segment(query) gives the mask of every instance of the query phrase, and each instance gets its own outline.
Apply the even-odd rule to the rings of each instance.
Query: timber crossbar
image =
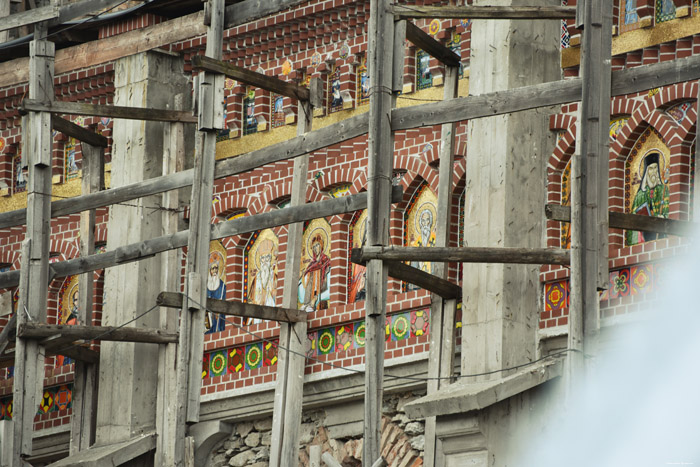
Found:
[[[108,139],[105,137],[95,132],[91,131],[65,119],[53,114],[51,120],[53,129],[59,131],[67,136],[72,137],[82,142],[84,142],[93,146],[107,148],[108,146]]]
[[[406,21],[406,38],[415,45],[447,66],[459,66],[460,62],[460,56],[436,40],[413,23]]]
[[[48,103],[41,102],[29,99],[24,99],[20,106],[20,114],[25,114],[30,111],[41,112],[50,112],[54,114],[67,114],[104,117],[137,120],[188,123],[197,123],[197,117],[188,111],[181,111],[165,109],[155,109],[131,107],[94,104],[74,102],[68,102],[56,101]]]
[[[376,259],[390,261],[441,262],[486,263],[521,264],[547,264],[570,265],[570,254],[568,250],[560,249],[536,248],[486,247],[394,247],[368,246],[370,247],[356,248],[352,249],[351,259],[353,263],[363,264],[370,260]]]
[[[452,299],[458,299],[462,297],[462,289],[460,286],[442,278],[426,272],[414,267],[398,261],[384,261],[387,269],[388,275],[395,278],[415,285],[436,294],[442,298],[447,300]]]
[[[134,327],[68,325],[57,325],[38,323],[23,323],[18,326],[18,336],[24,338],[42,339],[53,336],[60,336],[61,338],[72,339],[131,342],[165,344],[178,342],[178,333],[165,332],[157,329],[150,329]]]
[[[298,310],[286,308],[281,308],[234,301],[227,301],[208,298],[206,303],[206,307],[208,311],[224,315],[292,323],[297,322],[307,322],[307,313]],[[172,292],[161,292],[158,296],[156,302],[159,306],[181,309],[183,302],[183,294]]]
[[[390,12],[399,19],[435,18],[446,19],[499,19],[503,20],[524,19],[574,19],[576,15],[576,7],[560,6],[433,6],[411,5],[393,5]]]
[[[651,232],[679,236],[689,236],[698,232],[698,224],[694,222],[632,214],[613,211],[609,211],[609,227],[622,229]],[[562,222],[571,222],[571,208],[568,206],[549,204],[545,206],[545,211],[547,219]]]
[[[309,101],[311,93],[308,88],[299,86],[290,82],[285,81],[219,60],[203,56],[196,56],[192,58],[192,67],[206,71],[223,74],[230,78],[241,82],[245,84],[250,85],[294,99]]]
[[[358,194],[272,211],[222,222],[211,226],[211,239],[213,240],[292,223],[302,222],[328,216],[361,210],[367,208],[367,192]],[[127,245],[102,253],[51,264],[53,278],[79,274],[140,260],[166,251],[186,247],[190,233],[188,229],[175,234],[158,237]],[[0,273],[0,289],[19,285],[20,270]],[[391,199],[392,203],[400,202],[404,196],[401,187],[394,187]]]

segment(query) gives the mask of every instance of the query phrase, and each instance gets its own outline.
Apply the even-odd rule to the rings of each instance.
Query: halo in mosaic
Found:
[[[246,246],[244,256],[244,268],[245,302],[266,306],[275,306],[278,281],[278,258],[279,240],[272,229],[267,229],[253,233]],[[256,324],[261,320],[248,319],[247,324]]]
[[[235,347],[228,350],[228,369],[229,373],[235,373],[243,371],[245,368],[245,347]]]
[[[55,395],[55,399],[54,404],[57,410],[65,410],[72,407],[72,388],[66,385],[62,385],[56,390]]]
[[[327,309],[330,298],[330,286],[331,256],[330,251],[331,228],[329,222],[322,218],[312,220],[306,228],[302,239],[303,243],[300,266],[300,280],[298,290],[298,299],[297,304],[299,309],[310,312],[322,309]]]
[[[422,336],[427,334],[429,329],[429,312],[428,308],[423,310],[417,310],[411,312],[411,337],[415,337]]]
[[[413,197],[406,210],[404,216],[404,245],[414,247],[431,247],[435,246],[436,239],[437,199],[433,191],[429,188],[427,184],[423,183],[418,189]],[[410,265],[430,274],[432,270],[432,263],[420,261],[410,262]],[[411,284],[403,283],[403,291],[415,290],[419,288]]]
[[[397,341],[405,339],[410,337],[410,313],[402,313],[400,314],[392,315],[391,336],[392,341]]]
[[[317,344],[317,339],[316,341],[317,334],[316,332],[312,332],[307,334],[306,349],[306,354],[307,358],[316,356]]]
[[[210,372],[209,376],[214,377],[221,376],[226,374],[227,366],[227,356],[225,351],[221,350],[210,354]]]
[[[317,51],[315,52],[314,52],[311,58],[311,66],[316,67],[320,65],[322,59],[321,54]]]
[[[352,324],[344,324],[336,327],[336,352],[340,352],[350,350],[354,348],[354,332]]]
[[[348,303],[352,303],[365,300],[366,298],[366,270],[364,266],[349,261],[352,248],[360,248],[366,242],[367,210],[364,210],[354,215],[350,227],[350,236],[349,243],[350,249],[348,252]]]
[[[670,157],[670,151],[656,130],[649,127],[638,139],[625,164],[625,211],[634,214],[668,218],[670,201],[669,186],[668,182],[670,171],[668,165]],[[625,244],[629,246],[664,237],[664,234],[626,230],[625,235]]]
[[[259,368],[262,366],[263,358],[262,343],[259,342],[246,346],[245,367],[246,370],[250,370]]]
[[[329,328],[318,331],[318,349],[319,355],[325,355],[333,352],[335,347],[335,332],[334,328]]]
[[[206,353],[205,353],[203,357],[202,372],[202,379],[204,379],[208,377],[209,373],[209,368],[210,354]]]
[[[282,73],[284,76],[288,76],[291,72],[293,68],[293,66],[292,62],[288,59],[283,63],[282,68]]]
[[[345,183],[332,188],[328,192],[329,196],[333,198],[338,198],[347,196],[350,194],[350,190],[352,186],[350,183]]]
[[[354,331],[355,343],[356,347],[364,347],[366,342],[365,331],[365,321],[359,321],[354,323]]]
[[[277,354],[278,356],[278,341],[264,343],[264,348],[263,365],[266,367],[272,366],[276,364],[278,359]]]

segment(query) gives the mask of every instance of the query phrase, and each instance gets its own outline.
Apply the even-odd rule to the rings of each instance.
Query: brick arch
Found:
[[[107,241],[107,234],[108,232],[106,223],[102,223],[104,224],[100,224],[95,227],[94,238],[94,242],[97,244],[102,243],[106,243]]]
[[[462,158],[457,160],[453,166],[452,180],[453,194],[461,193],[460,188],[460,184],[461,182],[463,191],[464,187],[466,172],[466,158]]]
[[[411,173],[415,174],[412,181],[408,183],[407,187],[411,185],[417,176],[426,181],[433,191],[437,191],[438,181],[438,176],[437,171],[432,168],[425,161],[414,156],[407,156],[399,156],[395,159],[395,163],[394,165],[395,169],[402,169],[407,171],[407,175]]]
[[[270,208],[269,203],[275,200],[291,195],[291,179],[279,183],[271,184],[266,185],[261,194],[251,205],[250,210],[251,214],[255,214],[268,211]]]
[[[630,115],[634,113],[634,112],[643,104],[636,100],[630,99],[624,96],[618,96],[613,98],[611,105],[610,113],[611,117],[616,116]]]
[[[221,214],[235,209],[245,209],[248,211],[253,202],[252,202],[250,197],[243,194],[236,193],[223,196],[220,196],[220,201],[213,206],[212,223],[216,223],[222,221],[219,217]]]
[[[13,270],[19,269],[21,266],[21,250],[7,247],[0,250],[0,262],[7,264],[11,264],[10,269]]]
[[[71,259],[76,258],[80,255],[77,243],[78,243],[78,238],[68,241],[52,238],[50,244],[49,251],[52,253],[60,252],[65,259]]]
[[[316,185],[321,192],[326,192],[334,186],[346,183],[351,184],[350,191],[354,194],[352,190],[354,183],[358,177],[357,173],[354,169],[348,168],[344,168],[340,169],[335,169],[324,175],[316,181]]]

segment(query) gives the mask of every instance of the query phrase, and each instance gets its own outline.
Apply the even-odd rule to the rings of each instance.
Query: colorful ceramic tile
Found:
[[[38,414],[48,413],[53,409],[54,405],[54,394],[52,388],[45,388],[39,406]]]
[[[335,328],[328,328],[318,331],[318,351],[319,355],[325,355],[333,352],[335,347]]]
[[[365,346],[366,339],[365,334],[365,321],[359,321],[354,323],[354,336],[355,346],[359,348]]]
[[[345,59],[349,56],[350,52],[350,48],[346,41],[344,42],[339,49],[339,58],[344,59]]]
[[[630,282],[632,294],[642,294],[652,291],[653,281],[652,265],[646,264],[631,267],[630,272],[631,278]]]
[[[0,154],[4,150],[7,144],[5,138],[1,137],[0,138]]]
[[[283,63],[282,68],[282,74],[286,76],[287,76],[291,73],[293,66],[292,62],[288,59]]]
[[[6,412],[5,401],[7,400],[3,399],[0,399],[0,420],[5,420]]]
[[[432,87],[432,75],[430,71],[430,55],[421,49],[417,49],[416,54],[416,90],[420,90]]]
[[[271,342],[264,342],[264,346],[263,365],[266,367],[273,366],[277,363],[278,357],[278,341],[273,341]]]
[[[566,281],[561,281],[557,282],[545,283],[545,311],[549,311],[563,309],[566,307],[567,302]]]
[[[650,126],[640,137],[627,159],[625,167],[625,209],[628,213],[658,217],[668,218],[669,212],[669,188],[668,184],[669,172],[668,162],[670,157],[670,151],[658,133]],[[664,237],[664,234],[627,230],[625,234],[625,244],[629,246]]]
[[[255,115],[255,92],[253,89],[249,89],[243,101],[243,135],[247,135],[252,134],[257,132],[257,119]]]
[[[467,29],[471,24],[471,19],[460,19],[460,24],[463,28]]]
[[[354,348],[354,331],[352,323],[341,325],[336,327],[336,352],[340,352],[349,350]]]
[[[246,302],[261,305],[274,307],[276,303],[278,272],[278,254],[279,240],[272,229],[265,229],[254,234],[249,241],[245,249],[244,260],[244,272],[245,298]],[[260,320],[253,320],[248,324],[254,324]]]
[[[205,353],[203,357],[202,372],[202,379],[208,378],[209,374],[209,368],[210,354],[206,353]]]
[[[385,319],[385,341],[391,341],[391,326],[392,328],[391,316],[386,316]]]
[[[235,373],[243,371],[245,368],[245,347],[235,347],[227,350],[228,352],[228,373]]]
[[[441,21],[438,19],[434,19],[430,22],[429,27],[429,33],[434,36],[435,35],[440,31],[441,27]]]
[[[676,8],[673,0],[656,0],[655,4],[656,24],[663,22],[671,20],[676,18]]]
[[[300,268],[300,280],[298,290],[298,308],[307,312],[323,309],[327,309],[330,298],[330,287],[331,255],[330,245],[331,231],[330,225],[324,218],[312,220],[306,228],[302,239],[303,243]]]
[[[0,420],[12,420],[13,399],[11,395],[10,397],[6,397],[0,400]]]
[[[78,177],[79,173],[79,169],[77,161],[78,141],[74,138],[69,138],[68,141],[64,147],[64,176],[66,181],[74,179]]]
[[[630,268],[625,268],[614,272],[611,276],[611,284],[610,297],[611,299],[621,297],[625,297],[629,295],[631,291],[630,280]]]
[[[352,185],[348,183],[346,184],[342,184],[335,187],[329,190],[328,193],[332,198],[338,198],[350,195],[350,190]]]
[[[271,112],[270,121],[272,122],[271,126],[274,128],[280,127],[285,125],[286,121],[286,117],[284,111],[284,97],[279,95],[273,94],[271,98],[271,107],[270,105]]]
[[[317,51],[315,52],[314,52],[311,58],[311,66],[316,67],[321,64],[322,59],[321,54]]]
[[[224,349],[219,351],[213,352],[210,355],[210,368],[209,377],[216,377],[221,376],[226,374],[227,366],[227,353]]]
[[[357,81],[356,88],[357,101],[358,105],[365,104],[369,102],[370,89],[370,80],[366,61],[366,57],[361,57],[360,64],[356,72],[356,77]]]
[[[63,385],[58,387],[55,394],[55,399],[54,404],[57,410],[65,410],[72,407],[72,387],[67,385]]]
[[[411,318],[410,313],[403,313],[399,314],[391,315],[391,341],[397,341],[402,340],[410,337],[410,320]]]
[[[250,370],[262,367],[263,357],[262,343],[259,342],[246,346],[245,367],[246,370]]]
[[[404,216],[404,245],[414,247],[431,247],[435,246],[436,236],[436,230],[435,225],[437,217],[437,199],[433,191],[424,183],[419,188],[406,209]],[[430,262],[417,261],[409,263],[410,265],[428,273],[432,272],[432,266]],[[403,284],[404,291],[412,290],[416,290],[418,287],[411,284]]]
[[[307,358],[316,356],[317,352],[317,332],[312,332],[307,334],[306,349],[306,354]]]
[[[426,335],[429,331],[429,312],[428,308],[423,310],[412,311],[410,315],[411,325],[410,324],[411,333],[411,337],[416,337]]]
[[[349,262],[350,266],[348,269],[348,303],[352,303],[365,300],[366,298],[366,270],[364,266],[354,263]],[[350,227],[350,237],[349,241],[350,249],[362,247],[366,240],[367,214],[367,209],[354,214]],[[352,253],[348,250],[348,259]]]

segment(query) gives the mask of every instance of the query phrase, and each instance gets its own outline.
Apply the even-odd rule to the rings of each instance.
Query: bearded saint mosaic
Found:
[[[331,267],[330,250],[330,224],[324,219],[315,219],[309,223],[304,232],[301,260],[301,270],[298,288],[298,308],[310,312],[328,308],[330,296],[330,271]]]
[[[626,174],[625,183],[625,204],[626,212],[641,215],[668,218],[669,212],[669,189],[668,185],[669,169],[668,164],[670,152],[658,133],[649,127],[640,137],[627,159],[625,169]],[[628,230],[625,234],[625,244],[629,246],[664,237],[664,234]]]
[[[437,198],[433,191],[424,183],[419,188],[413,198],[406,211],[404,229],[404,241],[406,246],[415,247],[431,247],[435,246],[436,240],[436,233],[435,226],[437,218]],[[430,262],[416,261],[409,264],[425,272],[432,273],[432,266]],[[415,290],[419,288],[411,284],[404,284],[404,290]]]
[[[222,243],[218,239],[210,242],[209,262],[207,280],[207,298],[222,300],[226,300],[226,251]],[[225,330],[225,316],[221,315],[217,313],[207,312],[205,324],[206,329],[205,333],[208,334]]]
[[[246,283],[245,298],[248,303],[267,306],[275,306],[276,302],[278,271],[277,261],[279,240],[271,229],[266,229],[256,233],[250,240],[246,248],[245,265],[245,279]],[[261,321],[256,319],[249,319],[246,324],[255,324]]]
[[[79,308],[79,276],[68,276],[64,281],[59,293],[57,324],[62,325],[73,325],[78,324]],[[56,358],[56,366],[61,366],[70,364],[72,360],[59,354]]]
[[[366,268],[360,264],[350,263],[348,282],[348,303],[352,303],[366,299]],[[367,210],[364,210],[355,217],[351,224],[350,230],[351,234],[351,248],[360,248],[366,243],[367,217]]]

